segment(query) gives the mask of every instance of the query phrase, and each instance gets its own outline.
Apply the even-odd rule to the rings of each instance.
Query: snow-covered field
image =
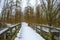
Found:
[[[28,24],[24,22],[22,22],[22,26],[18,34],[17,33],[17,38],[16,36],[15,40],[46,40],[43,38],[32,29],[33,28],[28,27]]]

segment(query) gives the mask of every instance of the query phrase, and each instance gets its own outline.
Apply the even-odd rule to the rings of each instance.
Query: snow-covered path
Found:
[[[28,27],[28,24],[24,22],[22,22],[22,26],[18,34],[17,33],[17,38],[16,36],[15,40],[46,40],[43,38],[32,29],[33,28]]]

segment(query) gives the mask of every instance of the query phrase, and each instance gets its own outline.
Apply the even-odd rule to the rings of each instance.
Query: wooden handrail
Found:
[[[13,25],[0,31],[0,35],[1,35],[5,32],[9,30],[10,28],[14,28],[16,26],[20,24],[20,23]]]
[[[38,24],[30,24],[31,27],[36,30],[36,32],[40,34],[41,36],[47,40],[48,40],[52,39],[51,40],[56,39],[53,37],[57,36],[57,34],[52,34],[55,33],[59,33],[58,35],[60,35],[60,30],[60,28],[58,27],[51,26]],[[41,28],[48,28],[48,32],[47,32]],[[57,40],[59,39],[60,40],[59,37],[56,37]],[[51,31],[54,30],[56,31]]]
[[[5,39],[13,40],[14,38],[17,34],[20,29],[21,25],[20,23],[13,25],[0,31],[0,39],[3,40],[7,40]],[[7,32],[10,36],[10,39],[9,38],[5,38],[9,35],[7,35]],[[14,33],[12,32],[13,30],[14,27],[15,29]],[[8,33],[8,32],[9,32],[10,33]]]
[[[54,29],[58,31],[60,31],[60,27],[49,26],[47,25],[38,24],[34,24],[32,25],[43,27],[47,28]],[[39,29],[39,28],[38,27],[38,29]]]

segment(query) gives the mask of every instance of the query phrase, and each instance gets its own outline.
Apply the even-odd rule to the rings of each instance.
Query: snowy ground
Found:
[[[15,40],[46,40],[43,38],[32,29],[33,28],[28,27],[28,24],[24,22],[22,22],[22,26],[18,34],[17,33],[17,38],[16,36]]]

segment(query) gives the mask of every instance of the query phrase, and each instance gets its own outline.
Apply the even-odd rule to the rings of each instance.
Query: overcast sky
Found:
[[[22,9],[24,9],[27,5],[27,1],[29,0],[22,0],[21,7],[22,5]],[[35,3],[36,5],[36,0],[30,0],[30,2],[29,2],[32,7],[36,6]],[[2,0],[0,4],[0,14],[3,7],[4,1],[4,0]],[[37,0],[37,1],[39,5],[39,1]],[[17,0],[13,0],[15,1]]]
[[[24,9],[28,4],[27,5],[28,0],[22,0],[21,2],[22,12]],[[29,0],[30,5],[29,3],[29,5],[33,6],[32,7],[36,6],[35,3],[36,5],[36,0]],[[1,17],[1,12],[4,4],[4,0],[1,0],[0,5],[0,15]],[[38,2],[39,5],[39,1],[37,0]],[[16,2],[16,0],[13,1]],[[10,1],[11,0],[9,0],[9,1]]]
[[[30,0],[30,2],[29,2],[32,7],[35,7],[36,5],[36,1],[38,5],[39,4],[39,0]],[[21,6],[23,10],[27,5],[27,1],[29,0],[22,0]],[[4,1],[4,0],[2,0],[0,4],[0,14],[3,7]],[[58,1],[59,3],[60,1],[60,0]],[[15,1],[17,0],[13,0]]]
[[[1,11],[3,7],[3,4],[4,0],[2,0],[0,3],[0,17],[1,15]]]

